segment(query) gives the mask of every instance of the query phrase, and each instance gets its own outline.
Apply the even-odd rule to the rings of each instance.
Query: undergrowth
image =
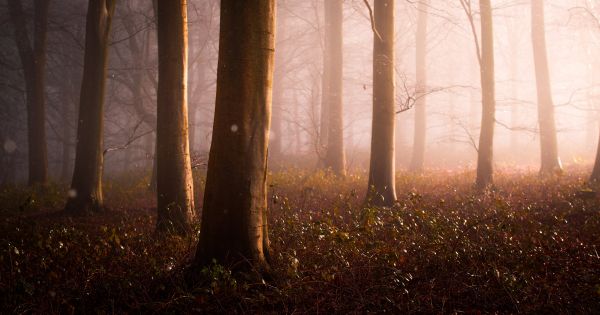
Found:
[[[70,218],[60,213],[67,189],[58,185],[42,188],[3,187],[0,192],[0,304],[4,313],[213,313],[356,313],[377,312],[404,313],[595,313],[600,309],[600,200],[585,183],[585,172],[576,169],[563,176],[541,180],[534,173],[497,174],[494,188],[484,191],[473,190],[473,173],[437,171],[419,175],[399,173],[397,177],[399,202],[392,209],[364,206],[366,178],[362,173],[339,179],[325,172],[309,173],[299,170],[290,170],[269,175],[269,218],[274,280],[265,281],[249,275],[233,274],[227,267],[214,264],[199,271],[201,282],[190,286],[186,280],[186,267],[193,256],[198,234],[185,237],[161,238],[154,234],[154,198],[143,180],[120,179],[107,184],[108,211],[94,216]],[[197,187],[201,187],[203,176],[196,174]],[[201,208],[201,193],[197,191],[197,205]]]

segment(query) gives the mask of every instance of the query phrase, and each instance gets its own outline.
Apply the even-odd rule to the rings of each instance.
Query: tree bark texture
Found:
[[[274,58],[275,0],[238,1],[234,0],[222,0],[221,5],[221,17],[217,82],[217,91],[212,143],[210,150],[202,216],[200,239],[195,260],[196,264],[203,265],[209,263],[214,259],[219,263],[229,265],[248,262],[259,270],[268,270],[269,250],[267,215],[267,190],[266,183],[268,134],[270,123]]]
[[[168,1],[159,1],[157,14],[158,26],[159,74],[157,96],[157,161],[157,230],[163,232],[185,234],[191,232],[191,224],[195,216],[193,194],[193,185],[188,134],[187,82],[188,76],[188,53],[187,0],[170,0]]]
[[[108,49],[109,37],[116,0],[89,0],[86,22],[86,33],[83,76],[81,86],[76,147],[76,156],[71,188],[65,209],[68,212],[80,214],[102,210],[104,206],[102,190],[103,156],[103,110],[105,94],[105,84],[107,71]]]
[[[395,103],[394,38],[394,9],[395,5],[394,0],[374,0],[374,14],[375,28],[380,36],[374,33],[373,60],[373,109],[372,130],[370,164],[368,185],[367,202],[374,205],[391,206],[396,202],[395,179]]]

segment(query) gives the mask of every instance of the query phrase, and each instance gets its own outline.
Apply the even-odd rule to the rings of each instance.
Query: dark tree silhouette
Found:
[[[371,148],[367,201],[372,204],[390,206],[396,202],[395,179],[395,150],[394,146],[395,116],[395,109],[394,105],[395,97],[394,46],[394,0],[374,0],[374,30],[375,28],[373,51],[373,112]]]

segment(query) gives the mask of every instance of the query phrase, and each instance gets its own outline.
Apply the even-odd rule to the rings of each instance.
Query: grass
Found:
[[[532,173],[498,173],[495,188],[481,193],[472,188],[472,172],[434,171],[421,175],[399,173],[397,177],[399,202],[394,208],[364,207],[366,176],[358,173],[341,180],[323,172],[309,173],[297,169],[269,175],[269,219],[275,280],[266,282],[241,274],[232,274],[225,266],[213,265],[201,271],[204,281],[194,286],[186,286],[184,270],[194,253],[197,234],[184,238],[159,238],[154,235],[154,197],[146,190],[143,177],[135,181],[125,177],[107,184],[106,198],[111,210],[98,216],[77,218],[65,217],[59,212],[67,189],[56,185],[44,191],[5,186],[0,192],[0,305],[4,313],[153,313],[210,312],[229,313],[357,313],[375,312],[408,313],[592,313],[600,311],[600,199],[585,185],[586,171],[572,168],[564,176],[543,180]],[[197,175],[197,187],[201,187],[202,177]],[[200,205],[201,191],[196,196]]]

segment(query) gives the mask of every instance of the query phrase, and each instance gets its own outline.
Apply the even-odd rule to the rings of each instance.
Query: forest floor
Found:
[[[323,173],[310,174],[298,169],[270,175],[269,222],[274,280],[260,281],[242,274],[232,274],[226,267],[214,265],[201,270],[203,282],[190,287],[184,280],[184,269],[193,255],[197,236],[162,238],[154,235],[155,201],[144,185],[146,178],[133,176],[108,182],[106,188],[107,212],[87,217],[67,217],[60,212],[66,193],[64,186],[51,185],[41,192],[32,189],[2,187],[0,193],[0,313],[325,313],[357,313],[376,312],[407,313],[600,313],[600,197],[585,185],[586,170],[572,169],[560,177],[542,180],[534,173],[497,173],[495,188],[483,192],[473,190],[473,172],[432,171],[422,175],[399,173],[397,177],[399,203],[393,208],[363,207],[366,179],[364,175],[353,175],[341,180]],[[202,187],[201,175],[196,177],[196,187]],[[198,193],[197,206],[202,201]]]

